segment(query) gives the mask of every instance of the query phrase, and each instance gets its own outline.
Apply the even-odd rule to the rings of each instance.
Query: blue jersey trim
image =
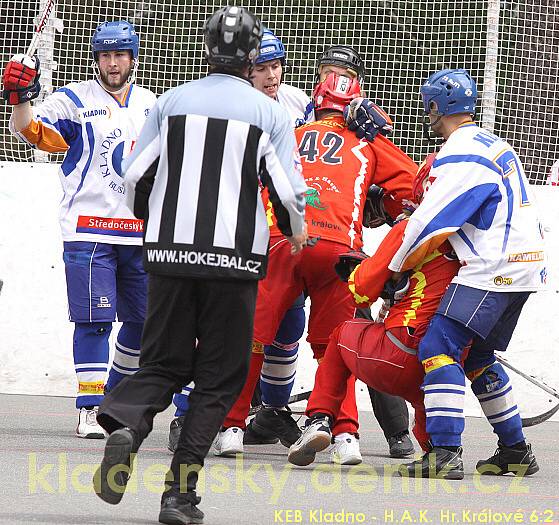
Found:
[[[506,189],[507,195],[507,218],[506,222],[502,248],[502,253],[505,253],[508,242],[511,226],[511,220],[513,212],[514,200],[514,196],[513,191],[508,178],[503,178],[503,183]]]
[[[128,92],[128,93],[124,102],[124,105],[120,107],[128,107],[129,102],[132,91],[134,87],[133,83],[131,86],[130,84],[130,88]]]
[[[470,240],[467,236],[462,230],[458,230],[457,233],[458,235],[469,248],[474,255],[479,256],[479,254],[475,249],[472,242]]]
[[[85,126],[88,139],[89,149],[89,155],[86,164],[82,170],[81,179],[77,189],[71,198],[68,207],[68,211],[72,207],[74,199],[81,189],[82,189],[84,181],[89,169],[90,164],[92,159],[95,141],[93,129],[91,122],[86,122]]]
[[[477,155],[450,155],[440,159],[436,159],[433,163],[432,168],[436,168],[443,165],[447,164],[462,163],[462,162],[473,163],[481,165],[493,171],[500,176],[504,175],[503,174],[502,169],[490,160],[484,157]]]
[[[78,108],[84,108],[84,106],[78,96],[72,91],[68,88],[64,87],[63,88],[59,88],[56,92],[60,92],[66,94]]]
[[[497,183],[485,183],[471,188],[458,196],[435,215],[418,236],[406,254],[411,252],[427,237],[441,229],[454,228],[457,230],[475,214],[491,193],[498,189]]]

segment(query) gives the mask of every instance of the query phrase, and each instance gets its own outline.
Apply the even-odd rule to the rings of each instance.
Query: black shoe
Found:
[[[279,438],[282,444],[288,448],[298,440],[302,432],[291,416],[291,411],[289,408],[283,409],[278,409],[270,407],[263,407],[256,415],[252,422],[252,426],[258,433],[266,435],[273,435]]]
[[[425,453],[422,458],[411,463],[401,465],[398,472],[401,477],[409,477],[434,478],[456,480],[464,479],[464,472],[462,458],[462,449],[460,446],[457,451],[452,451],[438,447],[433,447],[430,452]]]
[[[253,426],[253,420],[251,420],[246,427],[245,432],[243,438],[243,444],[248,445],[255,445],[274,444],[279,442],[279,438],[273,434],[261,433],[256,431]]]
[[[395,458],[403,458],[410,455],[414,453],[415,449],[407,431],[388,438],[389,452],[390,457]]]
[[[498,447],[494,455],[487,459],[478,461],[476,469],[480,475],[503,475],[511,472],[518,476],[524,476],[531,475],[539,471],[539,467],[535,457],[531,450],[531,445],[527,444],[522,448],[515,448],[507,447],[498,441]]]
[[[162,500],[159,518],[159,522],[168,525],[178,525],[199,524],[203,524],[204,513],[198,509],[196,505],[200,503],[201,499],[190,493],[169,495]]]
[[[174,453],[177,448],[182,427],[184,423],[185,416],[180,416],[175,418],[171,421],[170,426],[168,442],[167,446],[168,450]]]
[[[105,445],[103,460],[94,475],[93,480],[95,492],[101,499],[110,504],[118,504],[122,498],[129,478],[132,471],[132,463],[138,448],[137,436],[135,432],[126,427],[117,430],[110,434]]]

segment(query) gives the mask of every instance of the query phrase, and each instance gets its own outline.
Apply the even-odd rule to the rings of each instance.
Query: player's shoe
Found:
[[[213,443],[214,451],[214,455],[228,457],[234,456],[239,453],[243,453],[243,440],[244,430],[238,427],[230,427],[228,428],[222,428],[218,433]]]
[[[462,457],[462,449],[460,446],[457,451],[453,451],[438,447],[433,447],[430,451],[426,453],[419,459],[411,463],[400,465],[398,473],[401,477],[424,478],[434,478],[454,480],[460,480],[464,478],[464,471]]]
[[[98,424],[97,419],[98,407],[95,406],[91,409],[89,409],[82,407],[79,412],[78,424],[76,428],[76,435],[81,438],[92,439],[104,439],[107,435],[103,428]]]
[[[200,498],[191,493],[187,492],[186,494],[164,493],[162,500],[159,518],[159,523],[174,525],[203,524],[204,513],[195,506],[200,502]]]
[[[248,445],[261,445],[274,444],[279,442],[279,438],[272,433],[268,434],[257,432],[253,427],[254,418],[248,423],[244,433],[243,440],[243,444]]]
[[[388,438],[389,452],[390,457],[395,458],[403,458],[413,454],[415,450],[413,444],[407,431],[400,433],[395,435]]]
[[[487,459],[478,461],[476,468],[479,474],[486,475],[503,475],[511,472],[518,476],[524,476],[531,475],[539,471],[539,466],[529,444],[525,444],[523,448],[515,448],[507,447],[498,441],[498,447],[494,455]]]
[[[101,499],[110,504],[117,504],[121,501],[133,468],[132,463],[138,448],[137,434],[132,430],[126,427],[112,432],[108,438],[105,446],[103,459],[96,471],[93,478],[94,491]]]
[[[275,435],[281,442],[284,446],[288,448],[298,440],[302,433],[296,422],[291,416],[291,411],[289,408],[281,409],[269,407],[263,407],[256,415],[252,423],[253,429],[257,432],[264,435]]]
[[[331,442],[331,431],[329,418],[324,414],[316,414],[306,421],[305,426],[301,435],[297,441],[290,447],[288,455],[288,461],[293,464],[300,466],[304,466],[308,465],[314,461],[317,453],[327,448]]]
[[[184,423],[185,416],[180,416],[173,419],[170,424],[168,443],[167,447],[169,451],[174,453],[177,448],[182,427]]]
[[[362,457],[360,451],[358,435],[347,433],[342,433],[342,434],[335,436],[333,446],[331,452],[331,461],[336,464],[347,465],[356,465],[362,463]]]

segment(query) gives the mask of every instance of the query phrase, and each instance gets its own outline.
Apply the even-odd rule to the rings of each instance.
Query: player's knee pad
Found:
[[[441,315],[435,315],[432,320],[426,333],[419,344],[418,351],[418,358],[422,362],[435,356],[444,355],[449,356],[454,362],[461,363],[463,351],[467,346],[471,337],[470,331],[457,322]]]
[[[286,312],[277,333],[273,344],[279,348],[288,347],[298,342],[304,333],[305,325],[305,313],[302,306],[293,307]]]
[[[101,346],[107,345],[112,328],[112,323],[108,322],[95,322],[91,323],[75,323],[73,340],[74,338],[74,349],[81,348],[98,348]]]

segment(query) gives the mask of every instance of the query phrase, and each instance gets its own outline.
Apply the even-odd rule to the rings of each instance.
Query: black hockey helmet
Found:
[[[317,66],[318,71],[322,65],[334,65],[343,67],[354,71],[360,84],[363,84],[365,71],[363,61],[355,49],[349,46],[341,45],[334,45],[325,50],[320,57]]]
[[[253,65],[258,55],[263,30],[261,22],[255,15],[245,8],[236,6],[228,6],[220,9],[210,16],[204,26],[205,48],[205,58],[210,65],[238,69]]]

